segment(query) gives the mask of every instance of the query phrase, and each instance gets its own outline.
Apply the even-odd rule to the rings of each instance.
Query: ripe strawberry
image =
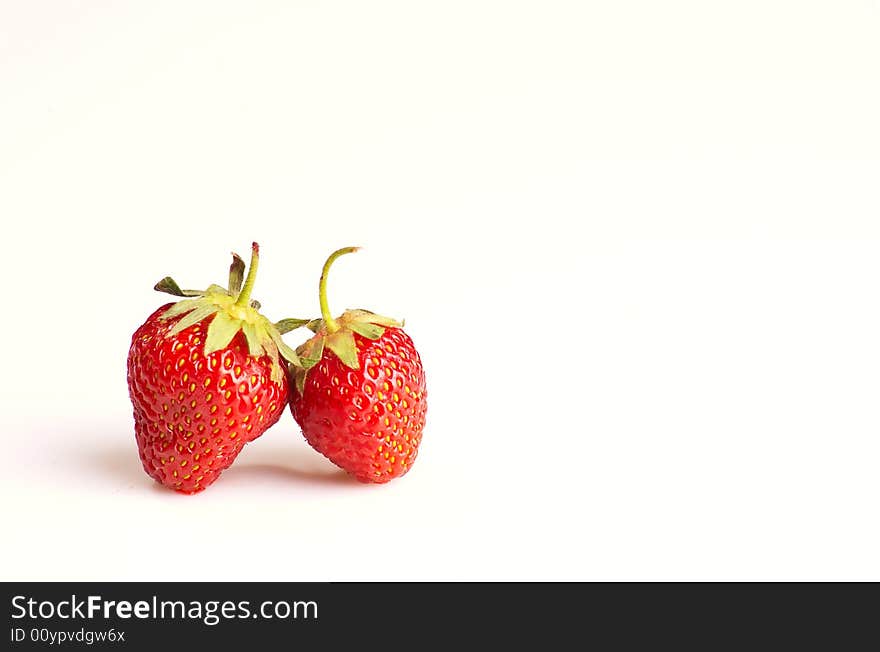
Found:
[[[128,358],[128,387],[134,410],[136,441],[145,471],[159,483],[183,493],[196,493],[210,485],[233,461],[246,443],[256,438],[279,420],[288,397],[288,381],[279,361],[279,355],[295,365],[300,363],[295,353],[281,339],[281,334],[303,324],[305,320],[284,320],[275,325],[258,312],[259,303],[250,300],[259,260],[258,244],[253,244],[250,268],[243,288],[244,262],[233,253],[228,290],[212,284],[205,292],[183,290],[169,277],[159,282],[154,289],[183,297],[193,297],[158,308],[134,334]]]
[[[395,320],[363,310],[348,310],[336,320],[330,316],[326,295],[326,281],[330,266],[340,256],[358,250],[351,247],[335,251],[324,265],[319,287],[322,318],[307,325],[317,334],[298,349],[303,366],[294,368],[294,387],[291,391],[291,411],[309,444],[361,482],[383,483],[406,473],[415,462],[426,418],[426,382],[420,357],[410,338]]]

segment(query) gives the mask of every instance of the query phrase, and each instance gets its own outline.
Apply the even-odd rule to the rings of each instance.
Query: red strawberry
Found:
[[[309,444],[361,482],[383,483],[405,474],[415,462],[426,418],[426,382],[420,357],[410,338],[396,321],[364,310],[348,310],[336,320],[330,316],[326,295],[326,280],[330,266],[340,256],[358,250],[352,247],[338,250],[325,262],[319,286],[322,319],[308,323],[316,335],[298,349],[303,367],[294,368],[295,387],[291,390],[291,411]]]
[[[259,304],[250,300],[259,260],[258,245],[254,242],[250,268],[243,288],[244,262],[234,253],[228,290],[212,284],[205,292],[181,290],[171,278],[162,279],[154,289],[189,298],[157,309],[134,334],[128,358],[128,389],[134,409],[136,440],[145,471],[159,483],[183,493],[196,493],[210,485],[233,461],[246,443],[255,439],[279,420],[288,397],[288,382],[278,356],[299,365],[296,353],[282,342],[280,334],[303,324],[303,320],[285,320],[274,325],[258,312]]]

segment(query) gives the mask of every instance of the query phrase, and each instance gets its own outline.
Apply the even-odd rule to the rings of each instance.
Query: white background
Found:
[[[880,579],[880,255],[880,6],[876,1],[600,2],[505,1],[383,2],[8,2],[0,5],[0,214],[5,275],[2,327],[0,494],[0,579],[257,580],[428,579]],[[167,273],[189,288],[225,281],[231,249],[245,254],[252,239],[262,243],[263,257],[256,292],[270,318],[316,315],[319,266],[333,248],[356,244],[366,249],[337,263],[329,284],[334,312],[358,306],[405,318],[428,371],[430,409],[421,456],[409,475],[384,487],[351,481],[306,445],[288,412],[207,491],[189,498],[156,486],[139,467],[125,377],[130,333],[165,299],[150,288]]]

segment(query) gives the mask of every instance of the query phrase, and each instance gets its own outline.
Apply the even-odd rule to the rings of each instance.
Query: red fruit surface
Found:
[[[309,444],[361,482],[383,483],[405,474],[415,462],[425,423],[427,406],[425,376],[420,357],[408,335],[399,328],[388,327],[380,338],[373,340],[354,333],[357,348],[359,368],[353,369],[345,365],[334,353],[325,349],[320,362],[308,371],[302,395],[293,385],[291,389],[291,411]]]
[[[127,364],[129,393],[134,409],[136,441],[145,472],[163,485],[184,493],[197,493],[213,483],[234,460],[245,444],[257,438],[279,420],[288,397],[288,382],[286,377],[278,384],[270,379],[271,360],[266,355],[256,358],[248,354],[248,343],[240,330],[227,347],[204,356],[204,339],[214,314],[170,337],[166,336],[180,318],[160,319],[160,315],[173,304],[167,304],[153,313],[133,335]]]

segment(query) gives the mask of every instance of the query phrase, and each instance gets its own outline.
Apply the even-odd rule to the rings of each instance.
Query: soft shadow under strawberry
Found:
[[[228,470],[225,475],[229,482],[241,480],[251,485],[263,481],[307,483],[317,485],[356,486],[361,485],[355,479],[339,469],[333,469],[326,471],[318,471],[279,464],[259,463],[250,464],[246,463],[239,463]]]
[[[273,451],[268,457],[265,451],[253,450],[255,459],[251,461],[244,459],[229,468],[219,482],[218,486],[239,482],[245,486],[267,481],[273,483],[308,484],[315,486],[346,486],[357,487],[359,483],[343,471],[320,459],[320,465],[327,468],[316,468],[313,451],[303,446],[302,450],[293,450],[280,456]],[[75,456],[76,463],[82,465],[90,478],[103,478],[117,490],[136,487],[148,486],[167,494],[162,485],[146,477],[139,463],[134,442],[128,445],[112,447],[94,447],[77,449],[82,454]]]

